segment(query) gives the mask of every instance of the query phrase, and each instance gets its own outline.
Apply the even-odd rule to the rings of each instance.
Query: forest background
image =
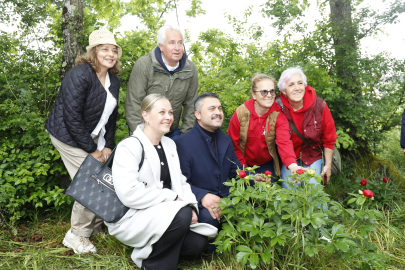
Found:
[[[332,178],[332,185],[327,187],[332,198],[343,203],[347,198],[347,186],[361,178],[378,178],[389,175],[400,189],[405,187],[403,153],[399,145],[400,122],[405,100],[404,59],[385,52],[372,55],[365,53],[362,41],[383,33],[385,25],[396,24],[405,11],[405,1],[386,1],[383,9],[373,7],[366,1],[339,0],[319,1],[291,0],[262,0],[247,8],[242,16],[226,13],[224,15],[232,31],[227,33],[215,27],[198,33],[190,26],[186,32],[193,42],[186,41],[188,55],[198,68],[200,92],[216,92],[220,98],[225,112],[224,133],[235,109],[250,97],[250,79],[255,72],[270,74],[278,78],[283,70],[292,66],[302,66],[308,78],[308,82],[327,103],[335,120],[338,136],[337,145],[343,157],[343,173]],[[45,120],[56,99],[61,80],[72,66],[76,57],[85,51],[89,34],[96,29],[106,28],[116,33],[117,43],[123,48],[119,110],[116,138],[117,143],[128,134],[124,112],[124,103],[128,80],[135,61],[140,57],[149,53],[156,45],[156,31],[164,24],[167,14],[171,14],[171,24],[181,18],[195,18],[205,14],[201,0],[132,0],[128,1],[112,0],[3,0],[0,9],[0,22],[3,26],[12,27],[12,31],[0,29],[0,212],[1,222],[9,227],[16,235],[19,222],[54,213],[67,213],[73,201],[62,193],[70,181],[59,155],[52,145],[44,127]],[[261,17],[260,23],[251,23],[250,18]],[[316,14],[312,19],[308,22],[308,14]],[[390,199],[397,200],[398,193]]]

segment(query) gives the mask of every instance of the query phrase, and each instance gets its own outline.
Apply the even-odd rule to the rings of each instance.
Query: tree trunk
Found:
[[[75,59],[79,56],[84,53],[84,51],[81,42],[83,35],[82,31],[83,29],[83,0],[63,0],[63,11],[62,15],[63,19],[62,23],[63,41],[63,51],[62,64],[60,70],[60,74],[59,78],[61,82],[62,81],[67,72],[75,65]]]
[[[333,107],[336,112],[338,123],[342,123],[344,127],[350,128],[349,134],[359,145],[358,149],[368,150],[367,142],[358,134],[364,132],[364,124],[366,120],[361,113],[361,109],[358,112],[359,114],[356,120],[354,120],[352,114],[354,110],[346,111],[347,106],[353,108],[362,108],[364,105],[359,78],[360,71],[359,68],[359,62],[360,58],[358,48],[357,34],[358,30],[358,25],[352,21],[352,0],[329,0],[331,12],[330,16],[334,50],[335,52],[333,65],[330,71],[333,77],[337,78],[337,84],[342,90],[344,100],[336,101]],[[340,106],[339,102],[345,102],[345,106]]]
[[[339,86],[353,93],[359,92],[359,84],[355,81],[358,73],[358,51],[356,39],[357,29],[355,25],[353,25],[352,18],[352,11],[351,0],[330,0],[332,35],[334,41],[335,59],[335,64],[334,71],[339,79]]]
[[[82,45],[80,42],[83,37],[83,0],[64,0],[63,3],[62,23],[63,41],[63,54],[61,67],[60,69],[59,80],[62,81],[66,74],[70,69],[74,67],[76,58],[84,53]],[[63,176],[61,176],[59,186],[64,189],[68,187],[70,183],[68,174]]]

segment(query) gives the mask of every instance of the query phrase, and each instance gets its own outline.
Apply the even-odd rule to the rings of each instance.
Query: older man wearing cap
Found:
[[[90,36],[86,54],[76,58],[76,66],[67,73],[62,82],[58,96],[45,124],[45,128],[50,135],[52,143],[59,152],[71,178],[73,179],[80,166],[88,154],[104,163],[114,147],[114,140],[118,108],[118,100],[120,81],[117,75],[119,73],[121,64],[118,59],[122,54],[122,49],[116,44],[113,33],[106,30],[95,30]],[[67,233],[63,241],[64,245],[73,249],[75,253],[96,252],[96,248],[89,240],[90,235],[100,233],[102,220],[79,203],[74,202],[71,218],[71,228]]]
[[[169,99],[173,109],[174,121],[169,132],[165,135],[175,140],[180,135],[179,122],[182,114],[182,124],[181,133],[185,133],[194,126],[195,121],[193,104],[198,94],[198,77],[196,68],[193,62],[188,59],[183,49],[184,31],[179,27],[167,25],[159,29],[157,35],[157,40],[158,46],[152,50],[149,54],[142,57],[137,60],[132,71],[129,81],[125,104],[125,111],[127,121],[131,134],[142,121],[140,109],[140,105],[145,96],[149,94],[156,93],[162,94]]]

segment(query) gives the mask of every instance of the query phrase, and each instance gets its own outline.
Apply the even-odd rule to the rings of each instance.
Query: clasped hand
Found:
[[[106,161],[111,154],[112,150],[108,148],[105,148],[101,151],[98,150],[98,148],[95,152],[91,153],[92,156],[99,161],[103,163]]]

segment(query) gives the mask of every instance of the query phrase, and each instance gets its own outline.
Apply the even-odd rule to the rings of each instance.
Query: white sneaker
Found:
[[[89,238],[88,238],[81,236],[77,236],[70,232],[72,231],[70,229],[63,240],[63,245],[64,245],[69,248],[72,248],[75,253],[79,253],[79,254],[91,252],[92,253],[96,253],[96,247],[90,242]]]

